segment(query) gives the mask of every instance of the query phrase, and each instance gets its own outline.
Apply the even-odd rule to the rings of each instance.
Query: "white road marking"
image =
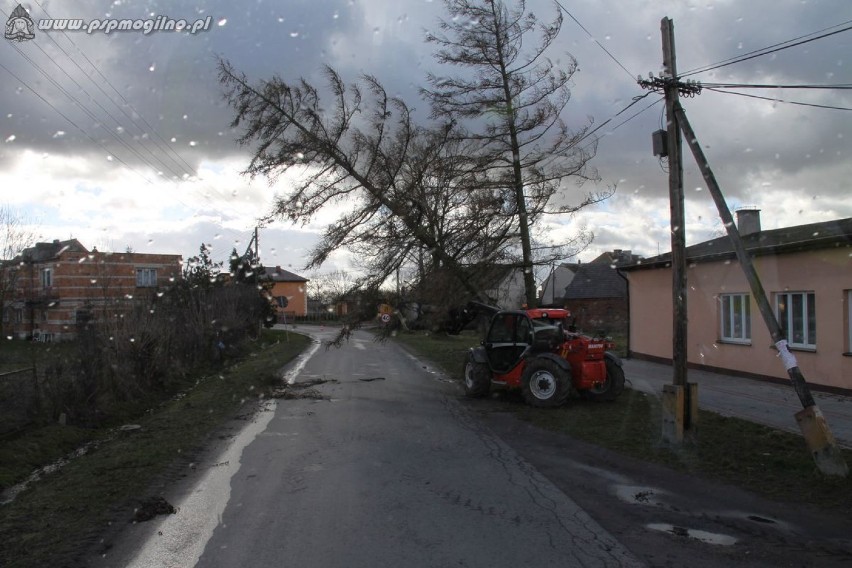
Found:
[[[132,568],[183,568],[194,566],[200,558],[215,529],[221,521],[222,515],[230,498],[232,476],[239,470],[242,452],[267,426],[274,416],[277,403],[271,400],[266,410],[258,414],[257,420],[249,423],[233,441],[226,451],[217,458],[216,463],[227,463],[209,470],[182,502],[177,503],[178,513],[164,517],[157,527],[152,527],[151,534],[128,567]]]
[[[255,438],[263,433],[275,415],[277,401],[269,400],[262,411],[235,437],[230,445],[214,462],[224,464],[210,469],[181,502],[176,503],[177,513],[164,518],[156,525],[151,527],[150,534],[133,559],[127,566],[131,568],[185,568],[196,565],[215,529],[221,522],[223,513],[230,499],[232,477],[240,469],[240,461],[243,451]],[[288,384],[292,384],[307,362],[319,349],[322,343],[315,338],[310,349],[298,357],[295,363],[282,378]]]

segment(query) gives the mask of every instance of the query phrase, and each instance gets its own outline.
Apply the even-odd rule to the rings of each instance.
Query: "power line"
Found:
[[[707,88],[707,90],[724,94],[735,95],[751,98],[775,102],[811,107],[835,110],[852,111],[852,108],[803,102],[797,101],[793,101],[776,98],[761,96],[733,91],[716,89],[717,88]]]
[[[6,67],[1,67],[51,108],[89,140],[105,151],[108,155],[141,177],[146,183],[153,185],[152,181],[93,137],[84,129]],[[161,142],[163,146],[186,166],[186,172],[192,176],[198,176],[197,172],[178,154],[171,148],[140,112],[133,107],[98,68],[74,42],[66,33],[62,32],[64,36],[93,69],[111,88]],[[95,115],[17,46],[13,45],[17,52],[36,70],[67,97],[97,125],[101,122]],[[66,50],[49,35],[47,36],[85,76],[96,85],[103,95],[119,109],[144,136],[145,132],[123,108],[83,69]],[[122,124],[81,85],[54,61],[52,57],[36,44],[37,48],[60,69],[66,77],[88,96],[90,101],[96,105],[124,131]],[[110,129],[104,128],[109,135],[148,166],[157,171],[156,167]],[[147,146],[140,144],[153,159],[158,161],[178,179],[183,177],[160,159],[155,156]],[[236,236],[235,243],[241,243],[246,237],[223,225],[221,230]],[[191,211],[197,209],[186,204],[179,198],[174,199]],[[210,195],[202,195],[207,201],[211,201]],[[180,164],[170,157],[171,161],[180,168]],[[39,4],[49,18],[49,13]],[[150,139],[157,148],[156,140]]]
[[[599,130],[614,119],[651,94],[651,91],[633,98],[632,102],[625,107],[592,130],[583,135],[575,144],[579,144]],[[616,127],[620,126],[634,117],[630,117],[627,121],[623,122]],[[642,110],[638,114],[639,114],[648,108]]]
[[[802,89],[825,90],[847,90],[852,89],[852,84],[819,85],[817,84],[741,84],[729,83],[710,83],[700,82],[701,86],[705,88],[713,88],[717,89],[730,88],[745,88],[768,89]]]
[[[626,72],[633,82],[636,75],[632,73],[608,50],[587,30],[583,24],[566,9],[559,0],[554,0],[557,5],[603,50],[614,62]]]
[[[102,143],[95,139],[82,128],[39,93],[31,87],[19,77],[4,65],[0,62],[0,67],[17,80],[25,87],[62,117],[70,124],[79,130],[87,138],[121,163],[142,177],[146,182],[151,183],[144,175],[134,169],[120,158],[107,149]]]
[[[154,182],[109,149],[68,116],[61,111],[41,94],[34,89],[21,78],[0,62],[0,67],[20,83],[75,128],[81,132],[84,136],[114,159],[142,178],[148,184],[153,186]],[[71,99],[84,113],[97,123],[97,118],[89,110],[84,107],[54,79],[17,47],[13,44],[18,53],[61,92]],[[123,140],[118,137],[109,129],[105,129],[108,134],[131,151],[150,166],[150,164]],[[234,243],[239,243],[244,237],[232,229],[228,228],[223,225],[221,230],[229,232],[239,237]],[[178,197],[173,197],[176,201],[191,211],[199,211],[185,203]]]
[[[688,71],[679,76],[684,77],[705,72],[773,53],[793,47],[801,45],[850,30],[852,26],[848,26],[843,28],[825,33],[821,33],[832,29],[852,23],[852,19],[848,21],[814,32],[749,52],[740,56],[727,59],[720,62]],[[816,34],[821,34],[813,37]]]
[[[81,85],[50,57],[39,45],[35,46],[75,85],[98,107],[116,124],[120,132],[124,130],[123,125],[99,102],[92,97],[91,93]],[[63,93],[67,96],[92,119],[99,123],[94,114],[87,109],[83,107],[81,101],[74,97],[55,80],[49,77],[43,69],[39,66],[17,46],[13,45],[16,51]],[[128,150],[150,167],[157,170],[154,164],[145,158],[128,143],[124,141],[112,131],[108,130],[111,136],[120,143]],[[146,147],[143,144],[141,147],[146,150],[153,160],[157,160],[176,177],[180,178],[181,176],[160,160]],[[106,130],[106,126],[100,125]]]
[[[76,44],[66,32],[61,32],[66,39],[86,61],[97,74],[113,91],[139,118],[160,141],[161,145],[157,144],[156,140],[151,139],[152,143],[162,151],[163,147],[167,150],[166,155],[170,152],[182,162],[190,176],[194,176],[198,173],[178,154],[174,150],[150,124],[140,112],[130,104],[101,71]],[[139,126],[131,115],[109,95],[103,89],[98,82],[93,80],[80,66],[69,53],[62,48],[53,38],[51,34],[47,36],[86,77],[90,79],[95,86],[133,123],[139,131],[145,134],[145,130]],[[53,16],[36,0],[34,1],[49,18]],[[169,155],[170,160],[179,168],[183,167]]]

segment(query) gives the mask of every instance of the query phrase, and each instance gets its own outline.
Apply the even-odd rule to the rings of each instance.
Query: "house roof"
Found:
[[[279,266],[273,267],[261,267],[259,271],[259,278],[262,280],[270,280],[274,282],[307,282],[310,280],[284,269]]]
[[[624,278],[618,274],[618,270],[608,263],[602,262],[594,262],[579,266],[571,283],[565,288],[564,299],[588,299],[611,298],[627,298],[627,284]]]
[[[31,247],[24,249],[20,255],[14,260],[33,262],[43,262],[57,258],[61,253],[70,252],[88,253],[89,251],[76,238],[63,241],[55,240],[52,242],[40,242]]]
[[[852,247],[852,218],[842,219],[763,231],[741,236],[746,251],[752,256],[791,253],[830,248]],[[737,258],[728,235],[687,247],[685,249],[687,261],[695,263],[723,260]],[[621,270],[627,271],[665,267],[671,264],[671,252],[645,259],[636,264],[620,267]]]
[[[630,250],[614,249],[616,250],[604,252],[590,262],[593,263],[605,263],[618,266],[629,265],[634,264],[643,258],[639,255],[635,254]]]

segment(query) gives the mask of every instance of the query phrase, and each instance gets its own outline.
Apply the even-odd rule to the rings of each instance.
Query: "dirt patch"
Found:
[[[272,398],[290,400],[304,399],[325,400],[329,398],[315,389],[294,389],[287,387],[273,389],[269,396]]]
[[[290,400],[304,399],[327,400],[330,398],[323,394],[313,387],[325,384],[337,384],[340,382],[335,379],[313,379],[306,381],[300,382],[273,387],[270,391],[269,396],[271,398]]]
[[[375,377],[371,378],[365,378],[359,379],[359,381],[364,382],[382,381],[386,380],[385,377]]]

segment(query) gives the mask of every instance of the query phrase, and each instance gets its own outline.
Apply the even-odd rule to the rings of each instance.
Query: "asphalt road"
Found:
[[[324,397],[277,401],[243,432],[217,464],[176,503],[180,511],[148,529],[149,535],[137,548],[131,566],[268,567],[359,567],[632,566],[643,565],[586,512],[480,422],[460,403],[458,386],[427,368],[393,344],[377,344],[366,333],[357,333],[343,349],[317,350],[288,377],[298,383],[323,380],[328,382],[295,391]]]
[[[852,522],[807,507],[778,504],[728,486],[707,482],[540,429],[518,420],[495,401],[463,399],[460,386],[409,355],[394,343],[378,344],[366,333],[356,333],[344,348],[327,350],[317,345],[291,366],[285,377],[304,398],[268,401],[227,445],[212,452],[194,475],[170,488],[166,498],[180,509],[176,514],[130,527],[105,556],[92,563],[97,567],[343,567],[664,566],[717,567],[849,566],[852,562]],[[641,384],[644,375],[628,367],[628,377]]]

